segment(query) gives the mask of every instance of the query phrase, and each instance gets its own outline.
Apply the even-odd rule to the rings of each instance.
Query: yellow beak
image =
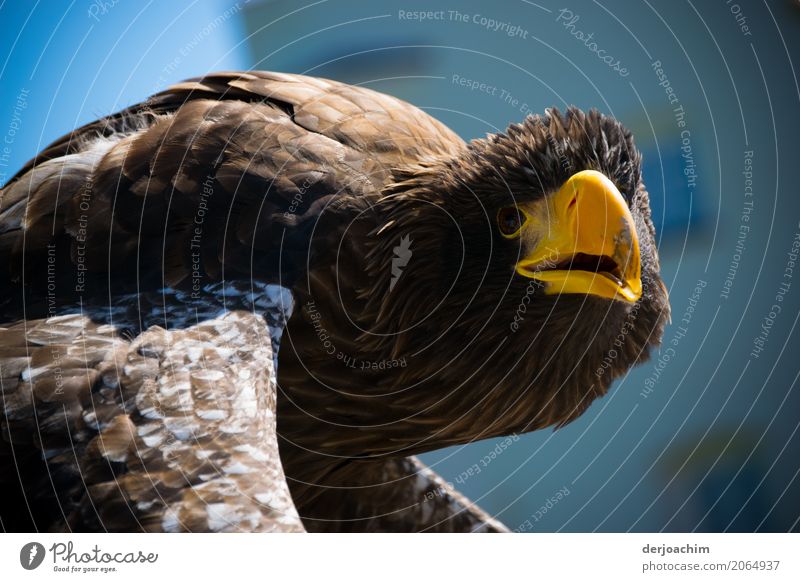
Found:
[[[625,200],[616,187],[603,173],[587,169],[571,176],[555,195],[518,208],[527,219],[519,233],[525,246],[534,250],[515,266],[519,274],[545,283],[545,292],[549,294],[568,293],[588,294],[634,303],[641,297],[642,292],[639,244],[632,216]]]

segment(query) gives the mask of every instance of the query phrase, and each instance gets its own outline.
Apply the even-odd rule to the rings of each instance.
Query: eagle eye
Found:
[[[499,229],[502,235],[507,238],[514,238],[519,236],[522,227],[527,220],[527,216],[520,211],[516,206],[509,206],[499,209],[497,216],[497,220]]]

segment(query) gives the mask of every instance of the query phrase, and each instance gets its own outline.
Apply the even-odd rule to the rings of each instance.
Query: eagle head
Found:
[[[613,380],[644,359],[660,340],[669,312],[667,293],[661,278],[647,192],[641,178],[641,158],[630,133],[611,117],[570,108],[563,114],[554,109],[509,127],[505,132],[472,141],[460,155],[426,160],[395,171],[395,181],[383,190],[380,197],[354,213],[340,242],[335,245],[336,258],[325,261],[337,282],[324,285],[337,290],[325,322],[325,333],[368,366],[347,369],[309,351],[300,356],[324,389],[311,396],[294,395],[295,405],[335,424],[342,443],[357,443],[351,453],[418,452],[442,446],[567,423],[580,415],[594,399],[606,393]],[[334,446],[330,439],[312,445],[323,449]]]

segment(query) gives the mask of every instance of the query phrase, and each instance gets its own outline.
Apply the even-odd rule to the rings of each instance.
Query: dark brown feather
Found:
[[[259,71],[218,73],[180,83],[144,102],[78,129],[41,151],[0,192],[0,258],[8,271],[0,280],[6,329],[0,332],[0,369],[8,445],[0,455],[18,489],[35,492],[35,504],[23,496],[16,519],[80,529],[300,530],[295,505],[309,530],[502,530],[408,456],[452,444],[564,424],[576,418],[658,342],[669,313],[638,155],[630,134],[615,120],[597,112],[551,111],[467,145],[445,126],[410,104],[368,89],[317,78]],[[521,249],[500,236],[490,218],[503,205],[549,196],[573,173],[586,169],[601,170],[628,200],[640,240],[644,295],[635,306],[575,295],[545,296],[513,271]],[[276,304],[274,283],[290,288],[295,306],[285,332],[276,375],[265,337],[275,350],[291,308]],[[596,372],[623,328],[631,329],[607,373]],[[404,236],[414,250],[399,279],[393,265]],[[523,296],[532,294],[523,325],[513,332],[509,326]],[[246,369],[254,393],[247,402],[237,375]],[[431,486],[443,491],[432,500],[414,501]],[[267,467],[254,477],[254,461]]]

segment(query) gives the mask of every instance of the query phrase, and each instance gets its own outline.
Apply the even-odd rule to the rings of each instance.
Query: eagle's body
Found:
[[[177,85],[143,103],[79,129],[45,149],[3,188],[0,200],[0,257],[9,270],[2,278],[0,356],[4,417],[0,460],[6,494],[0,500],[0,516],[8,529],[211,530],[500,531],[504,528],[409,456],[443,446],[568,422],[657,343],[668,312],[639,165],[630,137],[615,121],[595,113],[532,118],[501,135],[467,144],[443,125],[408,103],[366,89],[311,77],[252,72],[222,73]],[[496,210],[512,204],[533,215],[550,194],[584,169],[603,174],[621,190],[623,224],[613,243],[641,255],[641,288],[626,287],[633,264],[601,252],[591,271],[610,271],[629,301],[602,299],[602,291],[544,293],[519,258],[547,236],[527,233],[536,220],[526,220],[516,233],[496,232]],[[560,255],[550,275],[569,271]],[[588,259],[579,248],[569,264]]]

